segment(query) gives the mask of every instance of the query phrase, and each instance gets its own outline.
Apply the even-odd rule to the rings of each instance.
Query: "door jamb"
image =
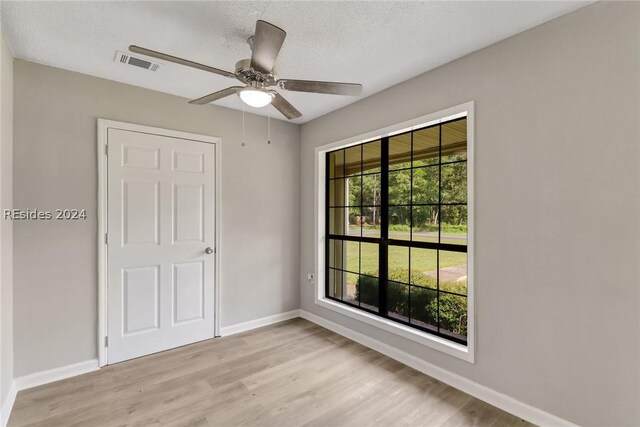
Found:
[[[116,121],[99,118],[97,125],[98,200],[98,234],[97,238],[98,260],[98,326],[97,349],[100,368],[107,364],[107,355],[108,348],[106,344],[108,303],[107,292],[108,279],[107,274],[108,260],[107,241],[106,243],[108,210],[107,193],[107,137],[108,129],[116,129],[151,134],[205,143],[214,144],[215,166],[215,185],[214,210],[215,220],[214,227],[215,237],[214,282],[214,337],[220,336],[220,303],[221,249],[221,165],[222,138],[217,137]]]

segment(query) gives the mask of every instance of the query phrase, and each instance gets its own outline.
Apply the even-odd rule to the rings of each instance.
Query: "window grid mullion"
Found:
[[[364,214],[362,205],[364,204],[363,197],[363,184],[364,178],[361,174],[360,179],[360,214],[359,218],[360,228],[360,237],[362,238],[364,235],[363,220]],[[362,241],[359,241],[358,244],[359,259],[358,274],[357,282],[359,285],[362,275]],[[361,172],[364,172],[364,144],[360,144],[360,166]],[[358,287],[358,306],[361,307],[361,299],[362,291],[361,287]]]
[[[396,205],[390,205],[388,206],[398,207],[403,208],[401,207],[418,206],[438,206],[438,203],[413,203],[415,204],[407,203]],[[359,207],[366,208],[379,208],[379,205],[356,205],[352,206],[348,205],[339,205],[335,206],[328,206],[333,209],[342,208],[355,208]],[[467,206],[467,203],[457,202],[453,202],[449,203],[441,203],[442,206]]]
[[[410,219],[409,238],[410,242],[414,241],[413,240],[413,168],[411,168],[410,173],[410,188],[409,209],[410,213],[409,218]],[[411,245],[408,249],[408,284],[409,282],[408,291],[408,300],[407,315],[409,323],[411,323],[411,299],[412,287],[410,286],[411,282],[411,267],[411,258],[412,252]],[[410,151],[410,166],[413,167],[413,157],[414,143],[413,139],[414,135],[414,132],[411,132]]]
[[[442,204],[442,127],[440,124],[438,133],[439,137],[438,172],[438,244],[441,244]],[[440,249],[438,249],[436,253],[436,282],[437,290],[436,295],[437,311],[436,315],[437,323],[437,330],[440,334],[440,260]]]
[[[381,207],[380,218],[380,233],[379,256],[379,276],[378,287],[379,295],[378,299],[379,307],[379,313],[384,317],[388,317],[387,300],[388,272],[388,203],[389,183],[388,179],[389,175],[389,137],[381,138],[381,172],[380,203]]]

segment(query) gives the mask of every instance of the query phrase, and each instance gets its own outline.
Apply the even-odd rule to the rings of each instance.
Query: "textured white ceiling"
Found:
[[[266,20],[286,30],[288,35],[276,65],[279,77],[363,83],[365,97],[522,31],[584,6],[590,2],[320,2],[310,1],[288,2],[139,1],[135,2],[73,1],[48,2],[2,1],[2,31],[17,58],[53,66],[189,98],[195,98],[240,83],[234,80],[166,62],[156,73],[113,62],[117,50],[127,51],[127,45],[134,44],[233,71],[236,60],[251,57],[246,38],[252,34],[257,19]],[[353,102],[360,98],[281,91],[304,115],[295,122],[303,123]],[[235,109],[242,109],[240,98],[232,96],[215,103]],[[247,109],[259,114],[266,114],[266,109]]]

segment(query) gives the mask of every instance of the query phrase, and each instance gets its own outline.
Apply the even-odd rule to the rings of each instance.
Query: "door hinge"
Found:
[[[105,336],[104,339],[104,346],[107,347],[108,347],[108,336]]]
[[[104,154],[108,156],[108,146],[109,145],[105,144],[105,152]]]
[[[108,244],[108,233],[105,233],[105,244]]]

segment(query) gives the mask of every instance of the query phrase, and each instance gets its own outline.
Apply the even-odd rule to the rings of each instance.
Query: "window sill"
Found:
[[[392,321],[339,303],[326,298],[316,298],[316,304],[318,305],[367,324],[374,326],[385,331],[410,340],[422,345],[426,346],[471,363],[475,362],[474,352],[471,344],[467,346],[449,341],[445,339]]]

